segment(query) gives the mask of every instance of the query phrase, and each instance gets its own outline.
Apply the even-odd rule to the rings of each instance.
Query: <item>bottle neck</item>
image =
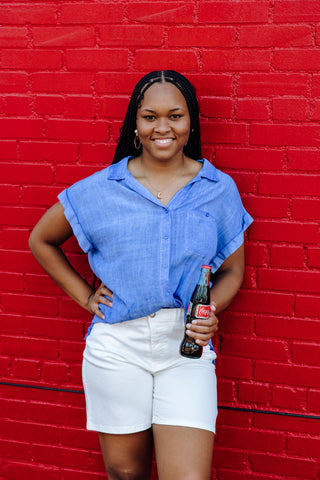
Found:
[[[198,283],[200,285],[204,285],[209,286],[210,280],[210,272],[211,270],[207,268],[201,268],[201,271]]]

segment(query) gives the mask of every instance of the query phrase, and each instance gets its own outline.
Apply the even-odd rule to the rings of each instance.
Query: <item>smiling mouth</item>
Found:
[[[156,144],[162,146],[166,146],[172,143],[173,141],[173,139],[171,138],[161,139],[157,138],[153,140]]]

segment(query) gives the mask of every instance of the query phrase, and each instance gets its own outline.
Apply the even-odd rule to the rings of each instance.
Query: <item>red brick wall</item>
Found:
[[[0,413],[0,475],[2,479],[95,480],[106,478],[95,433],[85,431],[84,395],[62,390],[82,390],[80,369],[84,332],[90,317],[65,296],[42,271],[27,248],[28,231],[63,188],[110,163],[130,92],[138,77],[152,69],[173,68],[185,74],[197,87],[201,102],[204,154],[218,167],[232,175],[239,187],[246,207],[255,219],[247,237],[247,270],[241,293],[221,318],[221,329],[214,341],[218,350],[219,402],[220,407],[212,478],[220,480],[318,479],[320,443],[320,299],[319,193],[320,189],[320,4],[319,0],[129,1],[13,1],[2,0],[0,8],[0,93],[1,244]],[[72,261],[85,276],[89,274],[87,263],[75,241],[69,241],[66,247]],[[56,388],[51,391],[30,386]]]

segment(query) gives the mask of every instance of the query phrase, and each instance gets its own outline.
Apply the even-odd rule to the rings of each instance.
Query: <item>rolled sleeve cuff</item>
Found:
[[[238,249],[242,244],[244,240],[244,232],[249,226],[253,222],[253,218],[246,212],[245,212],[242,219],[242,227],[240,232],[219,252],[214,261],[213,270],[216,271],[228,257]]]
[[[64,189],[58,196],[59,201],[60,201],[64,208],[64,213],[66,218],[69,223],[78,242],[80,247],[85,253],[89,252],[92,248],[92,246],[85,234],[80,224],[76,214],[70,202],[68,195],[68,191]]]

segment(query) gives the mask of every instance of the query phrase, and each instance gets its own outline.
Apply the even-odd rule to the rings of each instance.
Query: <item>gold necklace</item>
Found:
[[[164,198],[162,196],[167,189],[171,186],[176,179],[177,179],[178,175],[175,175],[173,179],[167,184],[165,188],[161,190],[161,191],[155,188],[146,177],[144,179],[146,183],[150,186],[155,193],[156,198],[160,200],[160,199]],[[142,164],[142,161],[140,157],[140,163]],[[142,165],[141,164],[141,168],[143,171],[142,166]]]

